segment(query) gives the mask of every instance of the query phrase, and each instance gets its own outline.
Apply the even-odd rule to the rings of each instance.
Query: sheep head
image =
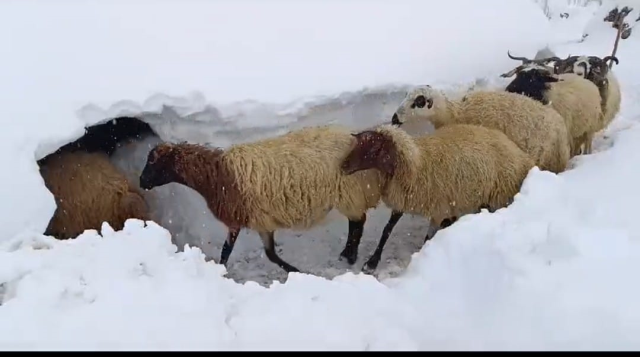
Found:
[[[419,86],[408,92],[392,117],[391,124],[396,126],[400,126],[412,118],[428,118],[434,114],[437,105],[443,96],[427,84],[423,86]]]
[[[607,81],[607,77],[609,72],[609,62],[612,61],[619,65],[619,60],[614,56],[607,56],[603,58],[596,56],[570,56],[563,60],[556,62],[556,73],[574,73],[581,76],[593,82],[594,84],[599,85]]]
[[[146,163],[139,180],[140,188],[147,190],[173,182],[180,182],[181,180],[176,171],[176,161],[177,151],[172,143],[161,143],[156,146],[149,152]]]
[[[553,83],[561,81],[550,67],[536,65],[532,65],[518,70],[516,76],[516,77],[505,89],[506,92],[516,93],[527,96],[544,104],[549,104],[545,94],[549,87],[549,83]]]
[[[395,165],[397,157],[397,151],[393,142],[386,134],[372,130],[368,130],[355,134],[351,134],[354,138],[354,144],[352,149],[343,161],[341,165],[341,169],[344,174],[350,175],[359,171],[370,169],[377,169],[387,174],[392,175],[395,170]]]

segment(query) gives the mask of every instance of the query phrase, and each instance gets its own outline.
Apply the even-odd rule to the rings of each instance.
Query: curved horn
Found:
[[[519,60],[523,62],[523,63],[527,63],[531,61],[525,57],[516,57],[511,55],[509,50],[508,52],[508,57],[511,59],[515,60]]]
[[[612,61],[616,63],[617,66],[619,63],[619,59],[618,61],[617,57],[613,56],[607,56],[603,58],[603,60],[606,64],[607,61]]]
[[[534,60],[530,61],[533,62],[537,64],[546,64],[553,61],[558,62],[562,60],[559,57],[555,56],[552,57],[539,59],[538,60]]]

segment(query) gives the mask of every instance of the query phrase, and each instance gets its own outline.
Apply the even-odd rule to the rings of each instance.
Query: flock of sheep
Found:
[[[151,149],[138,183],[129,182],[109,161],[107,154],[72,150],[55,153],[40,166],[46,185],[56,199],[57,209],[45,233],[61,239],[73,238],[87,229],[99,229],[104,221],[121,230],[127,218],[149,220],[149,208],[140,192],[173,182],[188,186],[202,195],[213,215],[228,228],[228,235],[221,252],[220,263],[226,265],[241,228],[256,230],[263,242],[267,258],[288,272],[300,271],[281,259],[274,249],[274,232],[281,229],[308,229],[323,222],[333,208],[348,218],[348,239],[340,257],[354,265],[367,217],[367,211],[382,202],[393,211],[376,249],[362,269],[370,275],[377,268],[384,246],[396,224],[405,212],[430,218],[425,242],[463,215],[487,209],[491,212],[509,205],[532,166],[556,173],[563,172],[572,156],[590,153],[594,134],[606,128],[620,109],[620,88],[608,61],[619,62],[615,57],[573,56],[562,59],[555,56],[532,59],[508,56],[523,62],[502,77],[515,77],[504,90],[472,90],[459,100],[453,100],[429,85],[417,87],[407,94],[388,124],[356,133],[340,125],[309,127],[272,138],[232,146],[225,150],[187,143],[161,143]],[[412,137],[399,127],[408,120],[428,120],[436,127],[433,133]]]

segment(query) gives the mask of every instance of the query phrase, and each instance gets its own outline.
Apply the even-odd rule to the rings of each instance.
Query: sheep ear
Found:
[[[351,133],[351,136],[356,138],[359,136],[357,134],[353,133]]]

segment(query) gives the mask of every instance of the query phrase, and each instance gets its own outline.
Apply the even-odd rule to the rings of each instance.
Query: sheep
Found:
[[[611,61],[619,65],[619,60],[614,56],[607,56],[603,58],[595,56],[569,56],[565,59],[556,61],[554,67],[555,73],[559,74],[566,73],[573,73],[584,76],[588,80],[594,83],[598,88],[600,92],[602,109],[604,114],[604,118],[601,126],[598,131],[606,128],[619,112],[621,103],[621,92],[619,83],[616,77],[610,70],[607,62]]]
[[[544,104],[549,104],[564,118],[566,126],[572,139],[570,143],[572,156],[580,153],[584,144],[583,154],[590,154],[593,136],[604,120],[600,101],[600,93],[595,84],[573,73],[562,74],[558,76],[554,75],[553,68],[534,64],[529,64],[517,71],[516,78],[504,89],[508,92],[525,95]],[[501,75],[507,78],[511,72]]]
[[[449,124],[474,124],[502,131],[536,162],[540,169],[558,173],[566,169],[570,156],[569,135],[563,119],[555,110],[532,99],[518,94],[501,91],[478,91],[465,95],[461,100],[451,101],[441,92],[427,85],[417,87],[408,93],[392,117],[391,123],[399,126],[412,119],[429,120],[436,129]]]
[[[431,239],[439,229],[449,225],[462,215],[479,212],[481,208],[488,208],[491,212],[508,205],[519,191],[523,181],[535,162],[501,131],[476,125],[452,124],[438,129],[433,133],[413,138],[405,131],[393,125],[383,125],[374,130],[364,131],[354,135],[356,142],[352,150],[342,163],[341,168],[346,175],[356,174],[361,170],[376,169],[385,175],[386,185],[382,194],[382,200],[393,212],[384,229],[376,250],[363,267],[363,272],[370,274],[377,268],[384,246],[395,225],[404,213],[417,214],[430,218],[430,225],[425,241]]]
[[[340,162],[345,157],[352,142],[351,132],[340,126],[329,125],[299,129],[274,138],[264,139],[256,142],[234,145],[225,150],[186,143],[160,143],[149,152],[146,164],[140,177],[140,187],[147,190],[173,182],[188,186],[202,195],[213,215],[228,228],[228,234],[221,253],[220,263],[226,265],[240,230],[245,227],[258,232],[262,240],[267,258],[287,272],[300,271],[283,260],[274,251],[274,232],[279,229],[308,229],[320,223],[333,208],[348,218],[349,224],[347,243],[340,256],[346,258],[350,265],[355,263],[368,209],[377,206],[381,197],[382,176],[374,170],[366,171],[355,176],[345,177],[340,170]]]
[[[109,160],[107,154],[99,152],[89,153],[82,151],[75,152],[63,152],[50,155],[44,160],[40,169],[45,185],[55,198],[57,208],[45,231],[45,235],[49,235],[61,239],[68,239],[76,237],[88,229],[99,230],[103,222],[107,222],[116,230],[121,230],[124,226],[125,221],[131,217],[145,221],[149,220],[149,209],[141,194]]]

